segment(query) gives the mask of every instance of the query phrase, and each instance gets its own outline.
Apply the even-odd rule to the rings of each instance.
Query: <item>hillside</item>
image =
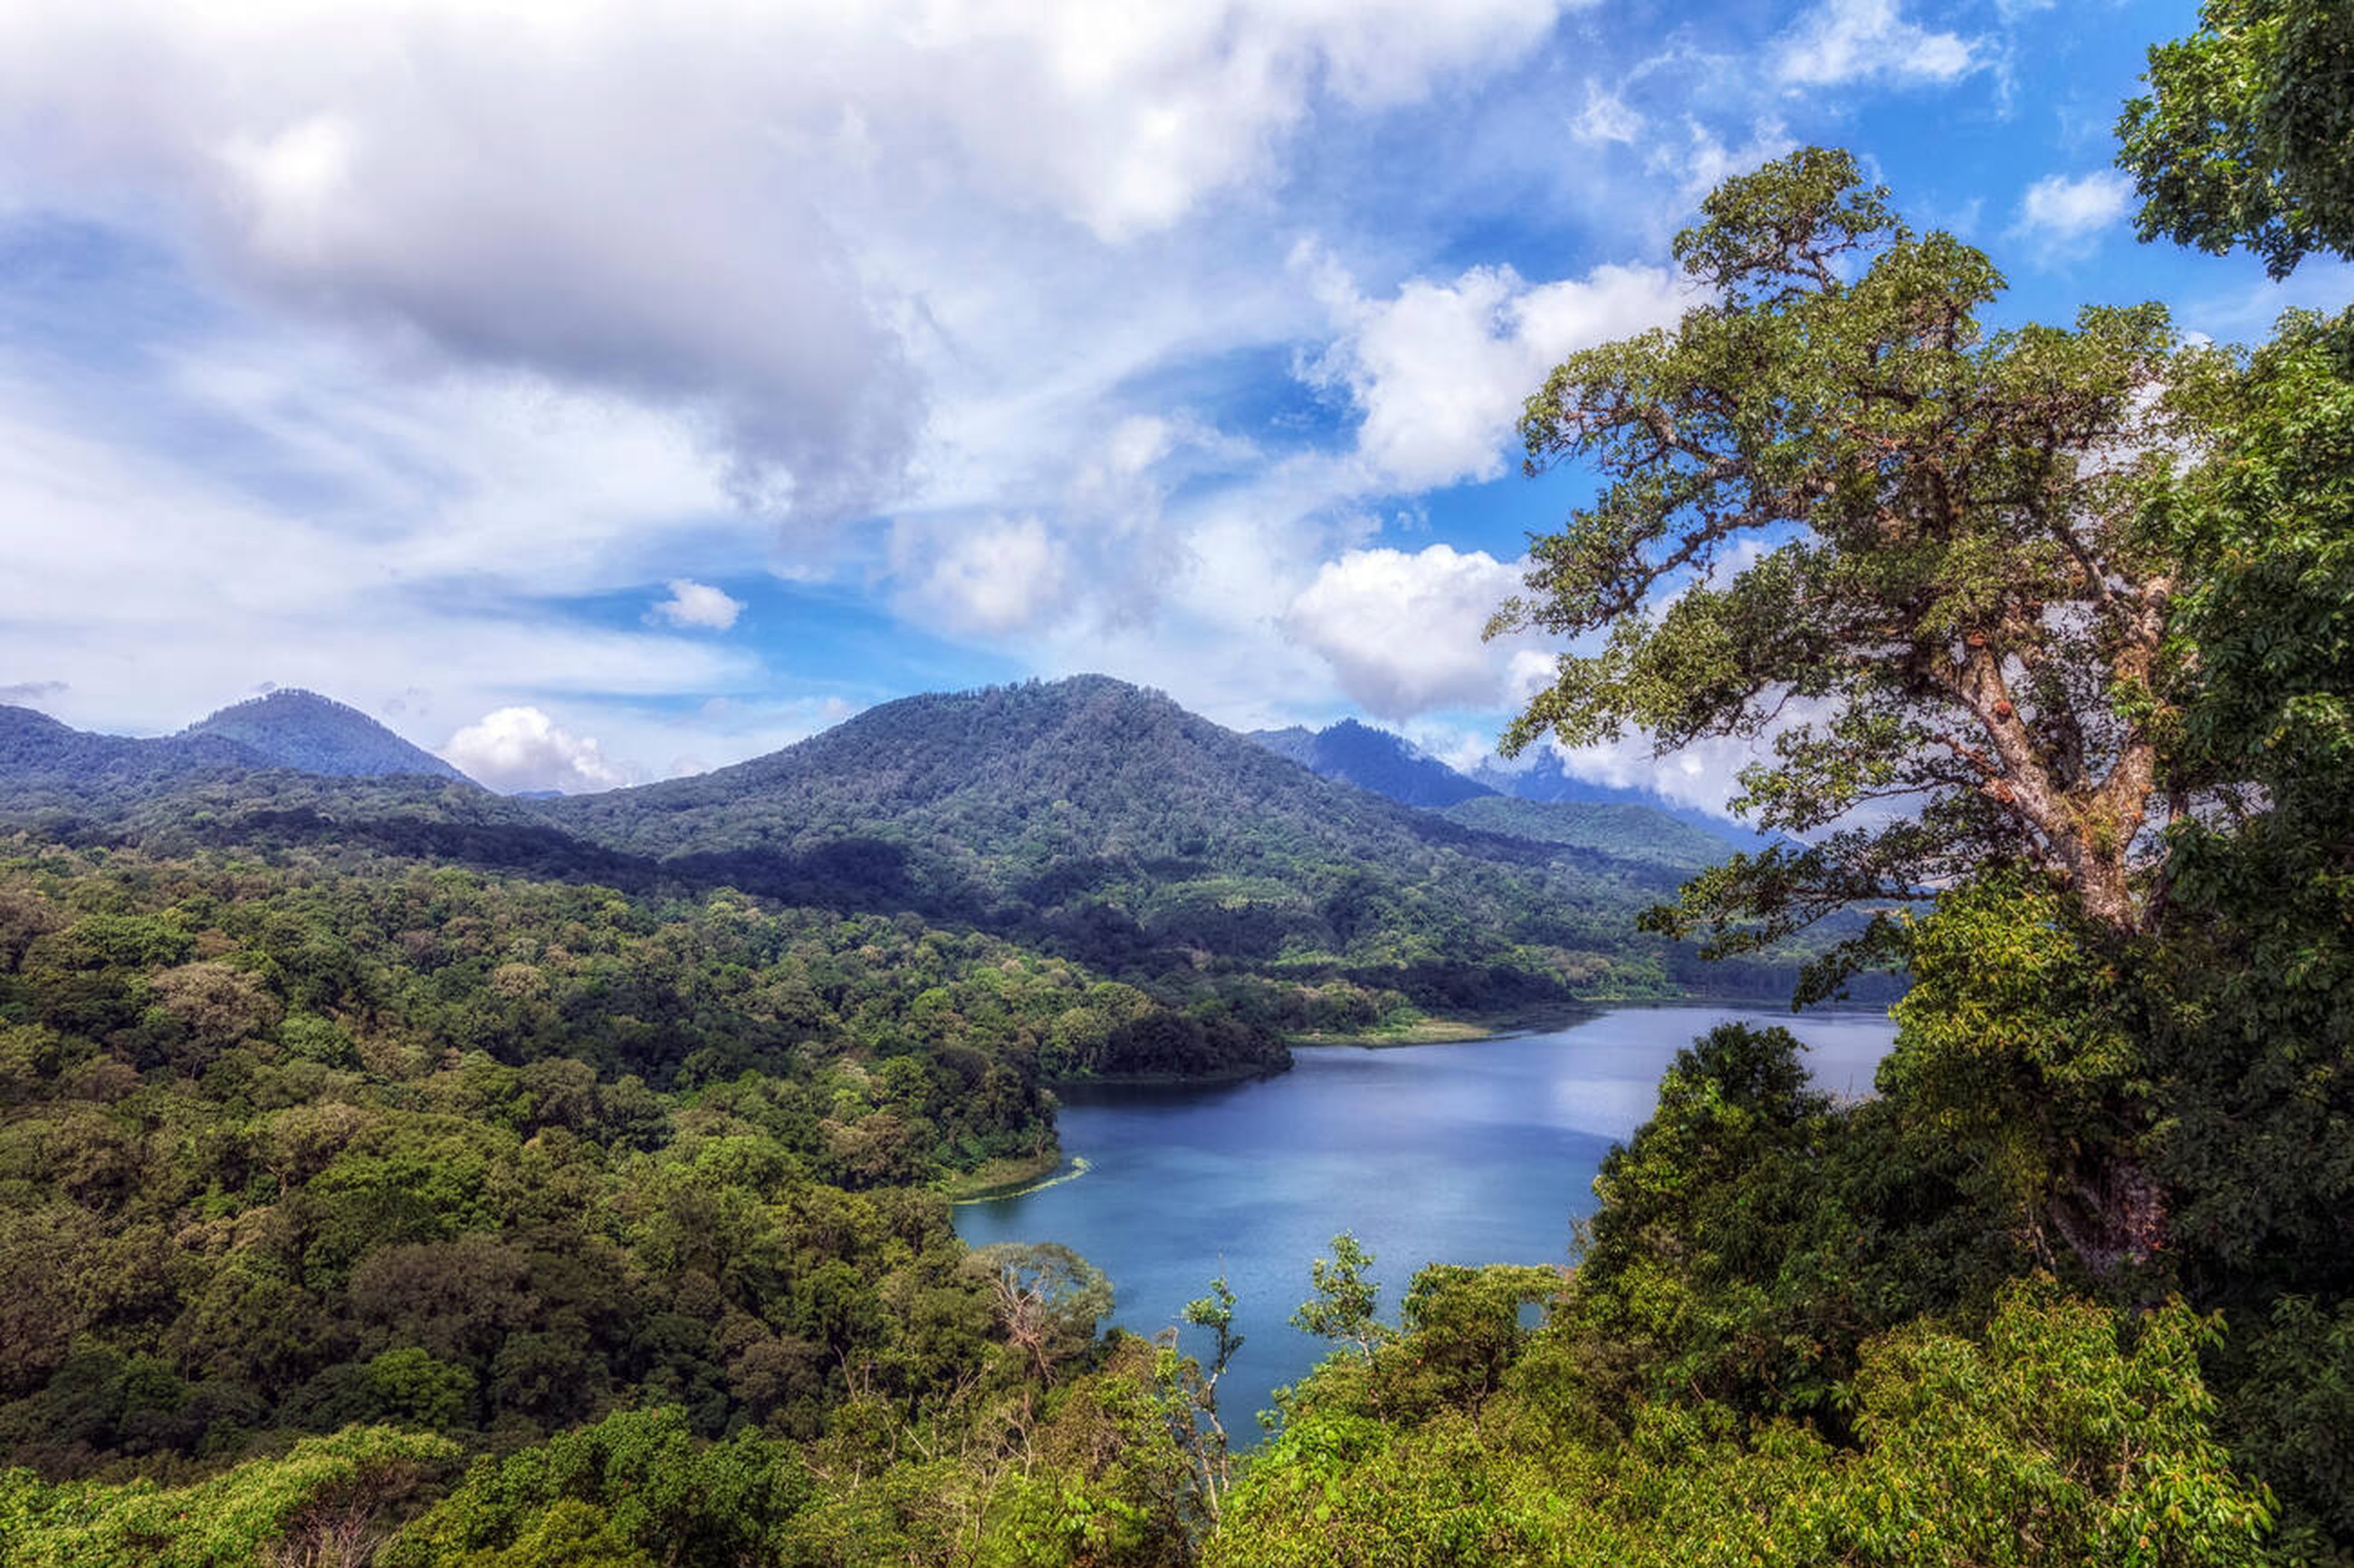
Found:
[[[101,735],[76,730],[29,707],[0,705],[0,809],[17,820],[43,814],[72,815],[99,812],[201,779],[231,777],[267,765],[266,759],[238,741],[214,735],[148,739]]]
[[[451,765],[404,739],[360,710],[308,691],[285,688],[226,707],[182,732],[182,738],[215,736],[239,743],[273,765],[328,776],[379,776],[416,774],[463,780],[465,776]]]
[[[927,917],[964,919],[1053,941],[1094,962],[1165,964],[1188,952],[1287,969],[1324,968],[1399,985],[1420,1000],[1461,1005],[1606,986],[1617,955],[1655,976],[1632,917],[1672,885],[1655,865],[1482,833],[1314,775],[1151,693],[1100,676],[885,704],[797,747],[704,776],[529,806],[546,821],[673,870],[801,901],[881,889]]]
[[[1723,817],[1672,800],[1656,789],[1599,783],[1571,775],[1549,749],[1542,749],[1525,765],[1507,766],[1492,757],[1469,776],[1429,756],[1398,735],[1344,719],[1318,732],[1300,726],[1251,732],[1248,739],[1330,779],[1355,785],[1408,805],[1441,811],[1462,825],[1546,843],[1579,847],[1688,872],[1724,859],[1730,850],[1760,851],[1775,842]],[[1595,811],[1515,812],[1510,801],[1595,808]]]
[[[498,797],[447,772],[365,776],[285,765],[292,757],[339,769],[408,760],[414,750],[340,704],[298,693],[244,705],[165,741],[84,736],[32,713],[9,721],[17,766],[0,770],[0,821],[83,843],[133,845],[171,855],[212,849],[451,864],[664,895],[735,887],[787,906],[970,927],[1158,986],[1204,970],[1257,987],[1218,1000],[1267,1027],[1351,1026],[1412,1006],[1459,1012],[1693,989],[1787,995],[1792,959],[1712,967],[1634,928],[1638,913],[1666,897],[1687,867],[1641,833],[1611,849],[1558,833],[1549,842],[1459,823],[1316,775],[1152,694],[1099,676],[909,699],[879,706],[801,745],[705,775],[599,795],[532,800]]]
[[[1442,815],[1466,827],[1533,841],[1596,850],[1624,860],[1646,862],[1689,874],[1727,859],[1733,848],[1724,837],[1679,820],[1651,806],[1625,802],[1537,801],[1483,794],[1451,806]]]
[[[1496,792],[1422,752],[1402,737],[1346,718],[1321,730],[1312,732],[1301,726],[1252,732],[1246,738],[1330,779],[1348,783],[1414,807],[1441,809]]]

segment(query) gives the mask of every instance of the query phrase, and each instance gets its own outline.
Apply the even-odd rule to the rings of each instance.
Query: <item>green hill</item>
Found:
[[[451,765],[405,740],[360,710],[302,689],[283,689],[226,707],[182,732],[183,737],[217,736],[242,745],[276,766],[331,776],[377,776],[415,774],[462,780],[466,777]]]
[[[686,877],[715,878],[795,901],[883,894],[929,917],[962,919],[1055,943],[1097,963],[1163,965],[1190,953],[1294,972],[1321,969],[1397,986],[1423,1001],[1457,1006],[1522,1001],[1604,985],[1660,983],[1656,949],[1632,935],[1633,916],[1673,885],[1657,864],[1480,832],[1315,775],[1147,690],[1093,676],[887,703],[806,742],[729,768],[642,788],[529,804],[542,820]]]

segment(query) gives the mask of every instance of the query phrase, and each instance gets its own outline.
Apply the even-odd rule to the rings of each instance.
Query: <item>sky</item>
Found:
[[[1808,142],[1854,149],[1917,228],[1946,228],[1990,252],[2012,283],[1998,319],[2065,321],[2084,303],[2163,299],[2187,330],[2245,342],[2288,305],[2345,297],[2347,270],[2311,264],[2277,287],[2253,263],[2137,244],[2111,131],[2151,43],[2195,26],[2192,0],[864,0],[861,5],[373,0],[367,5],[0,0],[0,698],[113,733],[162,734],[272,685],[308,687],[357,706],[496,788],[593,789],[697,771],[776,748],[895,696],[1091,671],[1138,682],[1235,728],[1363,717],[1461,764],[1478,759],[1559,650],[1479,636],[1528,546],[1590,493],[1575,470],[1522,478],[1513,437],[1520,402],[1569,351],[1671,322],[1694,302],[1671,270],[1670,242],[1715,181]],[[1575,756],[1576,771],[1719,805],[1738,757],[1712,749],[1659,762],[1637,738]]]

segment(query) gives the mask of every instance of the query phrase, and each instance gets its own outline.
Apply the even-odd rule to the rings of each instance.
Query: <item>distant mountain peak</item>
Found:
[[[1248,737],[1264,747],[1330,779],[1348,783],[1411,806],[1437,810],[1496,791],[1488,785],[1468,778],[1425,753],[1400,736],[1345,717],[1318,732],[1299,727],[1253,732]]]
[[[1649,787],[1601,783],[1572,774],[1550,747],[1537,747],[1532,758],[1512,766],[1492,758],[1483,762],[1471,776],[1503,796],[1542,803],[1623,804],[1643,806],[1712,834],[1736,849],[1755,853],[1782,842],[1773,835],[1760,833],[1736,821],[1667,796],[1664,792]]]
[[[406,740],[361,710],[304,688],[282,688],[227,706],[180,733],[183,739],[214,736],[239,743],[274,765],[323,775],[353,777],[419,774],[465,781],[465,776],[451,765]]]

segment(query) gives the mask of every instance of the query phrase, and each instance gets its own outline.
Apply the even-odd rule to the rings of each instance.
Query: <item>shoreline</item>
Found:
[[[1092,1170],[1092,1163],[1084,1156],[1071,1156],[1066,1162],[1058,1153],[1042,1179],[1016,1178],[1010,1181],[951,1195],[949,1199],[952,1207],[1002,1201],[1026,1195],[1078,1179]]]
[[[992,1195],[1034,1182],[1061,1169],[1066,1160],[1058,1142],[1053,1150],[1026,1157],[1002,1157],[987,1162],[978,1170],[950,1178],[938,1189],[953,1203]]]
[[[1289,1037],[1286,1043],[1294,1049],[1347,1049],[1379,1050],[1415,1045],[1466,1044],[1521,1037],[1564,1028],[1612,1011],[1691,1007],[1747,1008],[1797,1017],[1854,1014],[1885,1017],[1887,1010],[1865,1004],[1826,1004],[1793,1012],[1786,1001],[1734,995],[1690,994],[1664,997],[1597,998],[1494,1014],[1435,1015],[1409,1023],[1358,1033],[1311,1032]]]
[[[1098,1075],[1043,1079],[1042,1084],[1050,1090],[1101,1086],[1142,1087],[1224,1085],[1270,1077],[1288,1070],[1288,1064],[1278,1067],[1239,1066],[1204,1074],[1150,1073]],[[1287,1046],[1297,1043],[1287,1039]]]

